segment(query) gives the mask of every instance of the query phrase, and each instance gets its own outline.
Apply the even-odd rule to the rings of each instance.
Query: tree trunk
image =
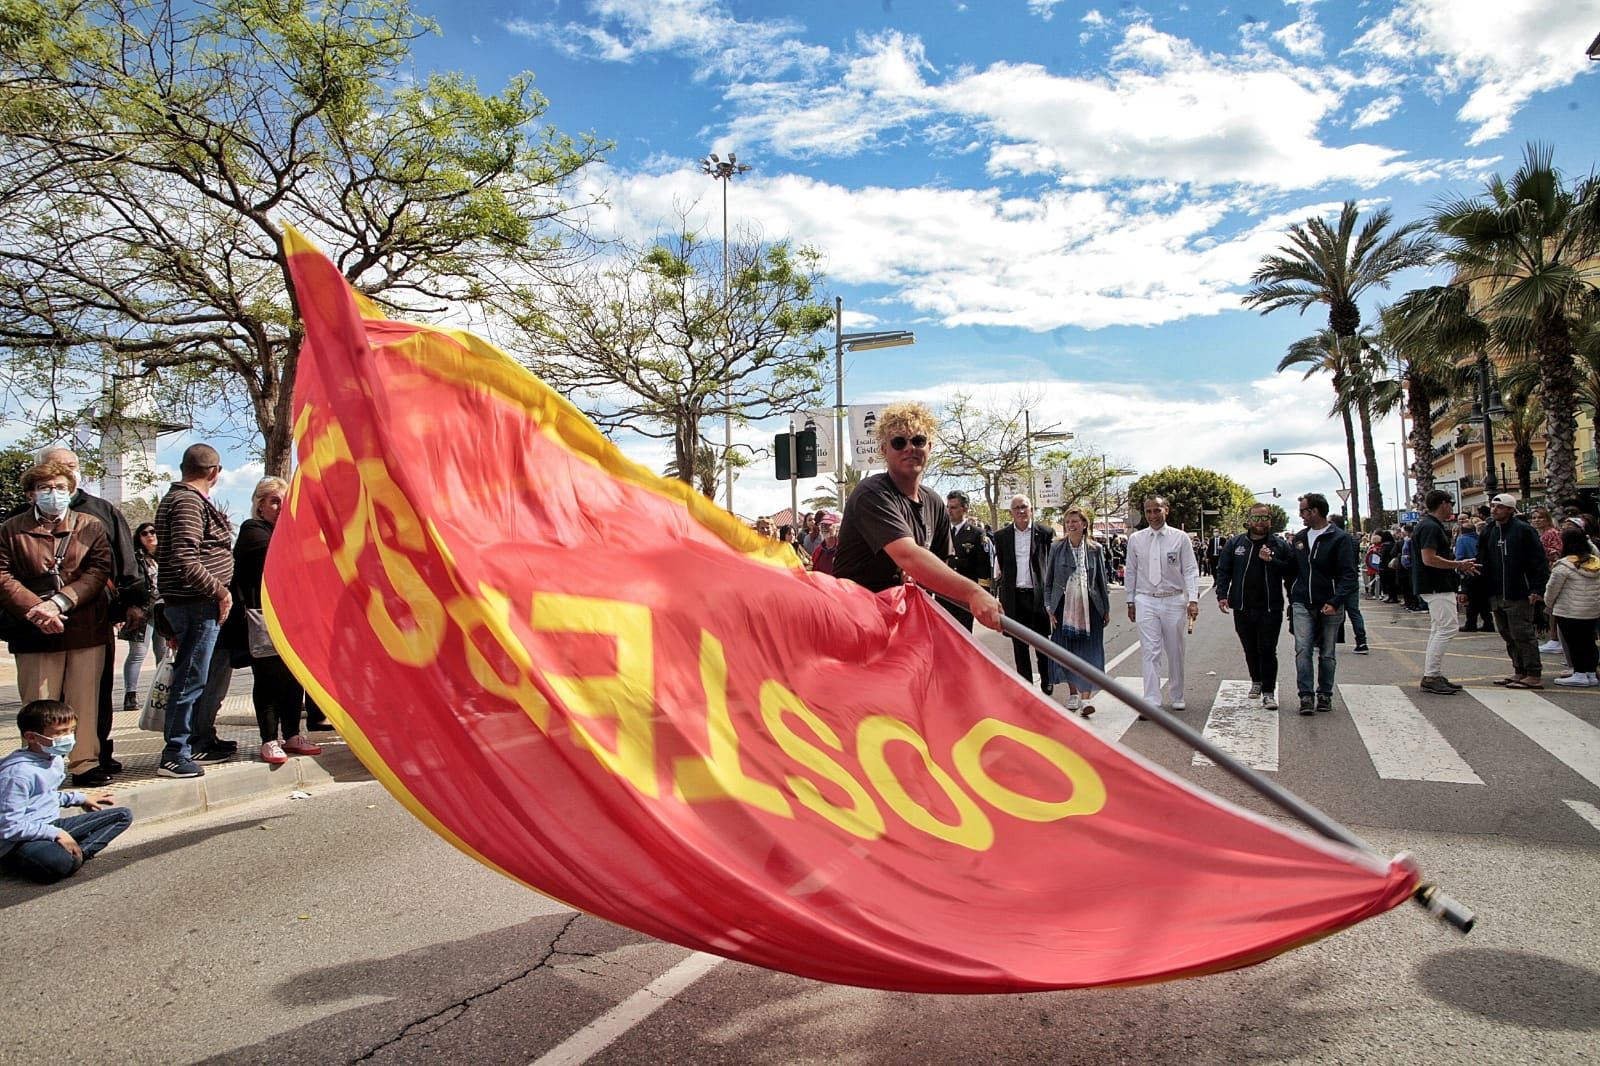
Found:
[[[1517,473],[1520,495],[1521,499],[1526,500],[1531,497],[1531,488],[1532,468],[1534,460],[1534,452],[1530,441],[1519,441],[1515,446],[1513,454],[1515,467]]]
[[[1434,487],[1432,452],[1433,428],[1431,414],[1431,398],[1425,388],[1418,388],[1413,374],[1412,384],[1408,392],[1407,401],[1412,423],[1409,442],[1411,453],[1410,468],[1416,486],[1409,502],[1411,509],[1421,510],[1424,498]]]
[[[1546,414],[1546,499],[1559,502],[1576,496],[1576,391],[1572,352],[1565,324],[1558,320],[1547,324],[1540,337],[1539,350],[1540,380],[1539,395]]]
[[[692,486],[695,482],[696,455],[699,444],[698,423],[700,419],[697,412],[684,412],[679,418],[674,428],[675,473],[678,479]]]
[[[1378,527],[1383,514],[1383,498],[1381,480],[1372,432],[1371,413],[1366,404],[1360,404],[1358,409],[1362,441],[1367,489],[1369,531]]]
[[[1357,531],[1360,527],[1358,499],[1359,495],[1357,454],[1354,428],[1350,412],[1347,405],[1342,412],[1343,426],[1346,438],[1347,464],[1350,481],[1348,486],[1349,496],[1346,506],[1348,514],[1349,528]]]

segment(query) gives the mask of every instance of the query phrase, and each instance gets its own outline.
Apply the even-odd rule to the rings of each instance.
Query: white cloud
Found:
[[[1320,56],[1323,51],[1324,35],[1314,16],[1312,5],[1305,5],[1299,18],[1272,35],[1286,51],[1297,56]]]
[[[1404,100],[1399,94],[1388,94],[1371,102],[1359,112],[1351,125],[1354,130],[1385,121],[1398,111]]]
[[[1030,13],[1046,21],[1053,20],[1055,6],[1062,0],[1028,0],[1028,9]]]
[[[730,135],[740,144],[764,143],[783,156],[848,156],[903,138],[940,139],[957,144],[970,129],[987,150],[991,174],[1052,175],[1071,184],[1159,181],[1211,186],[1239,183],[1288,189],[1342,180],[1367,185],[1404,174],[1421,164],[1405,160],[1401,151],[1372,144],[1326,145],[1316,130],[1333,117],[1358,79],[1293,65],[1260,49],[1242,57],[1206,53],[1192,43],[1139,23],[1126,28],[1105,75],[1064,77],[1035,64],[995,63],[981,70],[961,69],[940,81],[918,38],[893,32],[861,40],[837,81],[824,85],[772,80],[729,87]]]
[[[1425,68],[1424,78],[1435,90],[1454,91],[1471,86],[1470,94],[1456,116],[1475,127],[1468,142],[1475,145],[1508,132],[1512,116],[1535,94],[1570,83],[1589,66],[1582,49],[1596,31],[1594,5],[1563,0],[1401,0],[1394,12],[1373,24],[1357,43],[1357,47],[1401,64]]]
[[[543,23],[517,19],[504,24],[511,33],[554,45],[576,57],[615,62],[630,62],[644,55],[666,53],[699,59],[698,78],[716,74],[743,76],[760,73],[768,77],[794,68],[806,72],[827,59],[829,52],[825,47],[806,44],[797,38],[802,27],[787,19],[740,21],[718,0],[588,0],[589,22]]]
[[[1132,385],[1023,378],[983,381],[941,381],[907,393],[851,395],[849,402],[896,399],[919,400],[937,408],[959,391],[981,403],[1003,408],[1022,391],[1040,397],[1033,410],[1038,420],[1061,424],[1078,436],[1073,448],[1092,454],[1102,454],[1143,474],[1168,466],[1192,465],[1226,474],[1253,491],[1279,488],[1281,506],[1304,492],[1321,492],[1334,502],[1339,482],[1326,465],[1314,458],[1288,456],[1270,468],[1260,462],[1262,448],[1324,455],[1343,469],[1344,442],[1341,424],[1327,415],[1334,394],[1327,378],[1288,374],[1266,376],[1232,387],[1199,387],[1189,384],[1167,388]],[[789,505],[788,485],[772,479],[766,463],[748,469],[734,487],[737,511],[749,515],[772,513]],[[1381,470],[1392,467],[1387,442],[1400,440],[1397,418],[1375,426]],[[775,424],[752,429],[750,439],[769,441]],[[823,481],[800,484],[802,501],[823,487]],[[1386,505],[1392,506],[1393,484],[1386,475],[1383,490]],[[1365,488],[1359,506],[1365,512]]]
[[[733,216],[768,236],[784,236],[826,250],[828,275],[843,283],[883,286],[898,301],[946,326],[988,325],[1043,331],[1065,326],[1153,325],[1237,309],[1240,289],[1261,256],[1280,244],[1286,220],[1298,221],[1320,208],[1299,208],[1275,216],[1239,218],[1251,205],[1228,198],[1193,199],[1180,204],[1165,198],[1120,198],[1105,190],[1051,189],[1033,197],[1011,196],[997,189],[849,188],[798,175],[748,179],[733,189]],[[598,234],[651,238],[690,203],[689,226],[715,232],[717,203],[703,177],[686,166],[674,173],[619,175],[604,192],[610,206],[594,220]]]

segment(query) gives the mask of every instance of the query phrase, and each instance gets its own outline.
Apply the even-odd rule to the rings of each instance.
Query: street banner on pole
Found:
[[[801,430],[814,429],[816,434],[816,459],[818,472],[825,475],[833,475],[837,469],[834,442],[836,419],[832,408],[808,410],[798,421],[797,428]]]
[[[850,466],[862,472],[884,467],[885,463],[876,443],[875,427],[878,414],[889,404],[853,404],[848,406],[848,415],[850,446]]]
[[[683,946],[822,980],[906,991],[983,993],[1153,981],[1247,965],[1380,913],[1407,899],[1418,879],[1413,866],[1279,824],[1222,800],[1091,732],[989,657],[930,599],[906,585],[880,593],[802,569],[789,545],[761,537],[692,489],[629,461],[566,400],[471,333],[386,320],[293,230],[286,241],[305,333],[294,397],[297,470],[266,561],[264,605],[276,648],[373,774],[418,817],[468,855],[578,909]]]

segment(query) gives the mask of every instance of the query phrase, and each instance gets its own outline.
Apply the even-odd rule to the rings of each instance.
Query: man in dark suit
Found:
[[[958,573],[972,580],[985,589],[992,588],[994,562],[992,542],[985,528],[968,514],[969,498],[964,492],[952,491],[947,496],[947,509],[951,524],[951,554],[947,560],[949,566]],[[970,632],[973,628],[973,615],[963,607],[951,601],[941,598],[937,601]]]
[[[1048,638],[1049,624],[1044,599],[1046,568],[1053,530],[1033,523],[1031,501],[1025,495],[1016,495],[1009,501],[1012,523],[994,534],[998,596],[1006,616]],[[1018,673],[1031,683],[1033,676],[1028,644],[1013,638],[1014,659]],[[1047,694],[1052,693],[1046,657],[1042,652],[1036,652],[1042,691]]]

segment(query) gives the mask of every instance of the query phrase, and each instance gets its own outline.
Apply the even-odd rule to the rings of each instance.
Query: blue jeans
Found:
[[[42,884],[51,884],[75,873],[82,864],[55,839],[26,841],[17,845],[0,859],[0,869]],[[57,819],[55,826],[68,832],[78,844],[85,861],[93,857],[131,824],[133,816],[129,808],[113,807],[72,817]]]
[[[189,758],[194,709],[207,684],[213,654],[220,630],[219,609],[217,602],[208,600],[193,603],[165,604],[164,615],[177,637],[178,645],[173,657],[173,669],[164,730],[165,744],[159,760],[165,762]]]
[[[1294,631],[1297,687],[1300,696],[1316,695],[1332,697],[1336,665],[1335,658],[1336,641],[1346,613],[1341,609],[1325,616],[1318,608],[1315,612],[1305,604],[1297,602],[1291,605],[1292,626]],[[1312,659],[1315,648],[1315,667]]]
[[[153,623],[147,623],[139,639],[126,641],[127,652],[123,667],[124,689],[126,693],[137,693],[143,664],[152,645],[155,651],[157,667],[163,662],[167,654],[167,641],[155,632]]]
[[[1359,603],[1361,592],[1359,586],[1351,594],[1346,601],[1346,613],[1352,625],[1356,645],[1366,645],[1367,641],[1365,624]]]

